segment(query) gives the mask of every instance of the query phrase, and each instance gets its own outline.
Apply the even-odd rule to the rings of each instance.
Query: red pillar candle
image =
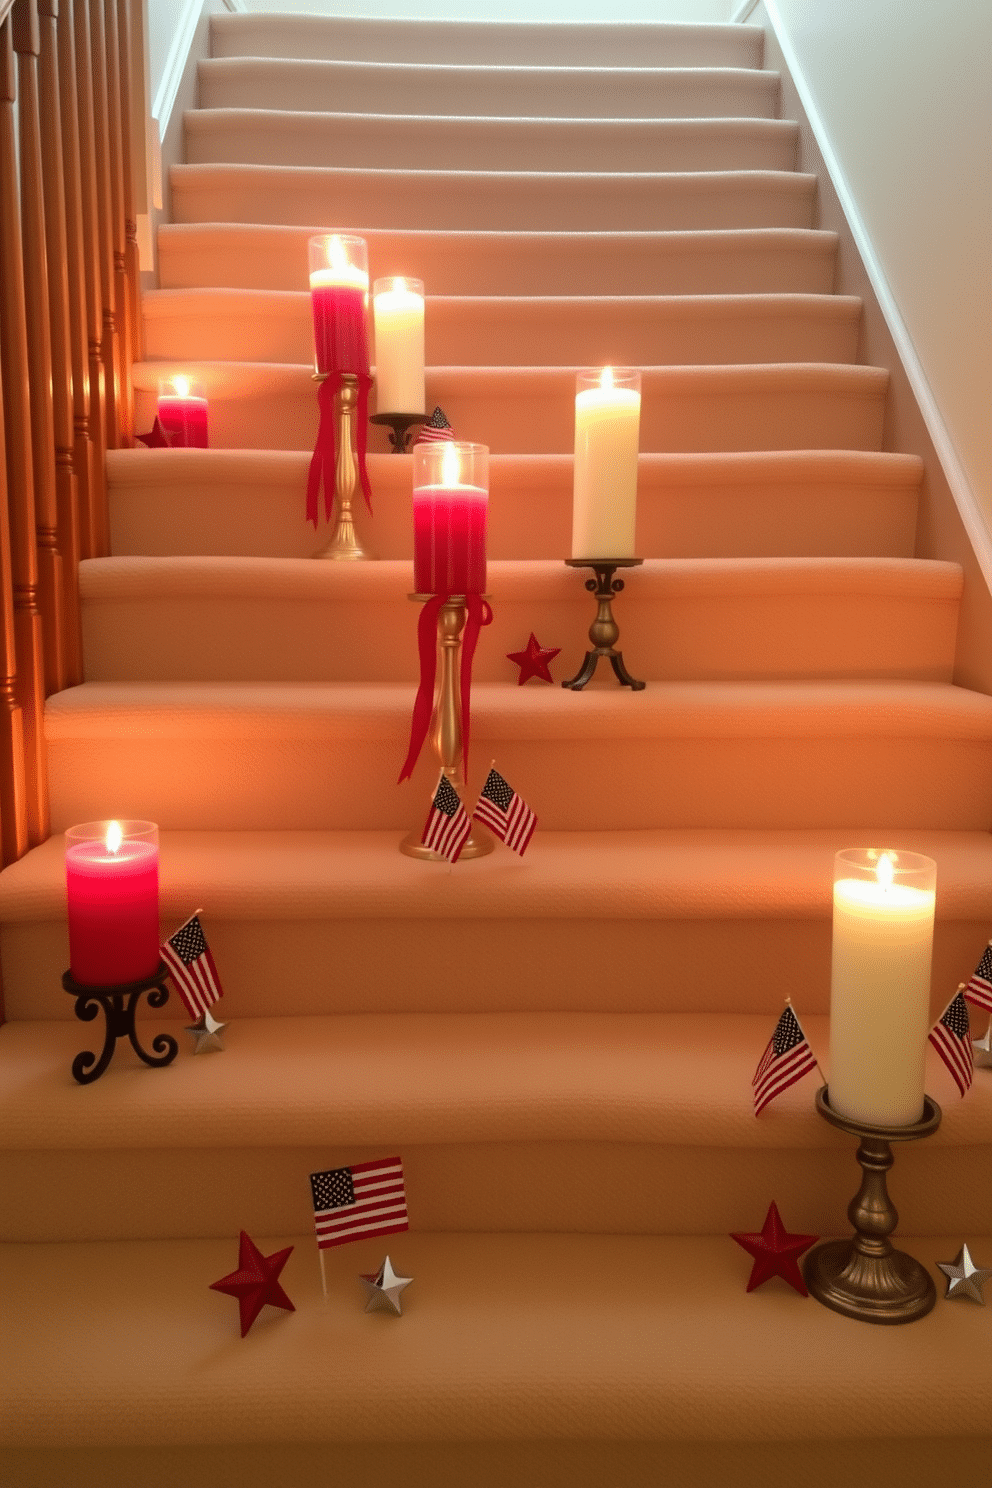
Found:
[[[413,455],[414,583],[418,594],[482,594],[486,586],[486,531],[488,496],[488,448],[482,445],[451,441],[416,444]]]
[[[184,376],[176,376],[159,381],[158,417],[173,447],[194,448],[208,448],[208,403],[199,384]]]
[[[318,373],[368,374],[370,370],[367,324],[369,281],[366,240],[351,235],[335,234],[311,238],[309,242],[310,284],[314,330],[315,368]]]
[[[159,964],[158,829],[154,822],[128,821],[90,822],[66,831],[66,880],[71,974],[77,982],[89,985],[115,985],[139,980],[155,973]]]

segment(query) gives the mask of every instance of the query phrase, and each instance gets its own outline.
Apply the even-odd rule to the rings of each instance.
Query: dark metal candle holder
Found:
[[[415,426],[425,424],[430,420],[427,414],[393,413],[377,413],[369,417],[369,423],[389,427],[389,438],[393,453],[407,453],[410,432]]]
[[[106,1018],[105,1041],[99,1057],[91,1051],[83,1051],[73,1060],[72,1073],[79,1084],[92,1083],[103,1074],[111,1062],[119,1038],[127,1037],[140,1059],[150,1066],[161,1067],[170,1064],[178,1052],[178,1042],[170,1035],[161,1032],[152,1041],[153,1054],[148,1053],[139,1042],[135,1017],[141,994],[148,992],[148,1006],[158,1009],[164,1006],[169,996],[167,967],[161,961],[155,974],[134,982],[111,985],[90,985],[77,982],[69,970],[62,975],[63,990],[76,998],[74,1013],[83,1022],[95,1020],[101,1008]]]
[[[861,1138],[856,1157],[864,1172],[860,1188],[847,1211],[856,1233],[850,1239],[826,1242],[809,1251],[801,1265],[809,1292],[826,1307],[858,1320],[879,1324],[901,1324],[923,1318],[936,1302],[936,1287],[927,1270],[911,1256],[894,1248],[888,1238],[898,1222],[898,1214],[887,1193],[886,1174],[893,1164],[891,1142],[914,1140],[934,1134],[941,1122],[941,1108],[927,1095],[921,1120],[910,1126],[874,1126],[838,1115],[829,1105],[828,1086],[821,1087],[815,1098],[818,1113],[835,1127]]]
[[[598,602],[597,614],[588,632],[593,649],[587,652],[581,669],[573,678],[562,682],[562,686],[574,690],[582,690],[594,676],[600,657],[608,660],[619,683],[636,691],[645,689],[646,683],[633,678],[627,670],[621,652],[614,649],[619,636],[619,628],[614,618],[612,608],[613,595],[625,589],[624,580],[613,578],[617,568],[638,566],[644,562],[640,558],[583,559],[571,558],[565,561],[568,566],[592,568],[596,577],[585,582],[586,589],[595,595]]]

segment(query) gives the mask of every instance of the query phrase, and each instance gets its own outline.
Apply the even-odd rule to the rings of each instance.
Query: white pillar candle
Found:
[[[607,368],[600,372],[579,372],[575,405],[575,451],[574,458],[572,558],[618,558],[635,556],[635,530],[641,377],[639,372]]]
[[[932,859],[915,853],[854,849],[838,852],[835,863],[830,1030],[829,1098],[832,1109],[851,1119],[880,1126],[912,1125],[923,1113],[925,1054],[930,1023],[929,1009],[936,867]]]
[[[380,413],[421,413],[425,412],[424,345],[424,287],[421,280],[394,278],[376,280],[373,289],[373,303],[375,342],[375,370],[377,389],[377,408]]]

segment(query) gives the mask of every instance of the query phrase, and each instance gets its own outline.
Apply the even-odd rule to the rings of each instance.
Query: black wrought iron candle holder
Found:
[[[919,1122],[906,1126],[876,1126],[849,1119],[830,1109],[827,1085],[816,1094],[816,1110],[833,1126],[860,1138],[856,1157],[864,1172],[860,1188],[847,1211],[856,1233],[850,1239],[826,1242],[811,1249],[800,1264],[810,1293],[825,1306],[854,1319],[879,1324],[900,1324],[917,1320],[930,1312],[936,1301],[936,1287],[927,1269],[908,1254],[895,1249],[888,1238],[898,1222],[898,1214],[887,1192],[886,1175],[894,1160],[890,1143],[927,1137],[938,1129],[942,1114],[936,1102],[924,1095],[924,1112]]]
[[[587,652],[581,670],[572,678],[562,682],[562,686],[574,690],[582,690],[592,678],[601,657],[608,660],[619,683],[636,691],[643,690],[647,684],[632,677],[625,666],[622,652],[615,649],[620,632],[612,610],[613,596],[625,588],[624,580],[613,577],[617,569],[642,565],[643,560],[638,558],[582,559],[572,558],[564,561],[570,567],[592,567],[596,578],[585,581],[585,588],[597,598],[597,613],[588,633],[593,649]]]
[[[410,431],[418,425],[426,424],[429,420],[429,416],[422,413],[392,413],[386,412],[370,416],[369,423],[389,427],[389,440],[392,447],[391,453],[402,454],[408,452]]]
[[[141,995],[147,992],[149,1006],[156,1009],[163,1007],[169,998],[168,970],[162,961],[154,975],[132,982],[110,985],[91,985],[77,982],[68,970],[62,976],[63,989],[76,998],[74,1013],[83,1022],[93,1021],[102,1009],[106,1019],[104,1046],[99,1056],[91,1051],[80,1052],[73,1061],[72,1074],[79,1084],[89,1084],[99,1078],[108,1068],[120,1038],[127,1037],[139,1058],[150,1067],[164,1067],[174,1060],[178,1052],[178,1043],[170,1034],[160,1033],[152,1040],[153,1054],[143,1048],[138,1037],[135,1018]]]

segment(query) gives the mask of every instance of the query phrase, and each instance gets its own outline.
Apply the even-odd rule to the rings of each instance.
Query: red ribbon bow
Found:
[[[325,515],[330,522],[336,485],[336,432],[335,399],[344,379],[342,372],[332,372],[325,377],[318,390],[319,421],[317,439],[308,474],[307,491],[307,519],[317,528],[320,488],[323,483]],[[371,488],[366,466],[368,411],[368,402],[372,379],[368,373],[358,373],[357,423],[357,447],[359,479],[368,510],[372,511]]]
[[[399,783],[411,776],[427,735],[433,710],[437,654],[437,618],[441,608],[454,597],[450,595],[435,595],[423,605],[418,624],[418,642],[420,665],[420,682],[414,705],[408,754],[399,778]],[[493,615],[490,605],[477,592],[464,596],[467,615],[463,639],[460,675],[461,690],[463,767],[467,769],[470,729],[470,696],[472,663],[481,627],[491,623]]]

